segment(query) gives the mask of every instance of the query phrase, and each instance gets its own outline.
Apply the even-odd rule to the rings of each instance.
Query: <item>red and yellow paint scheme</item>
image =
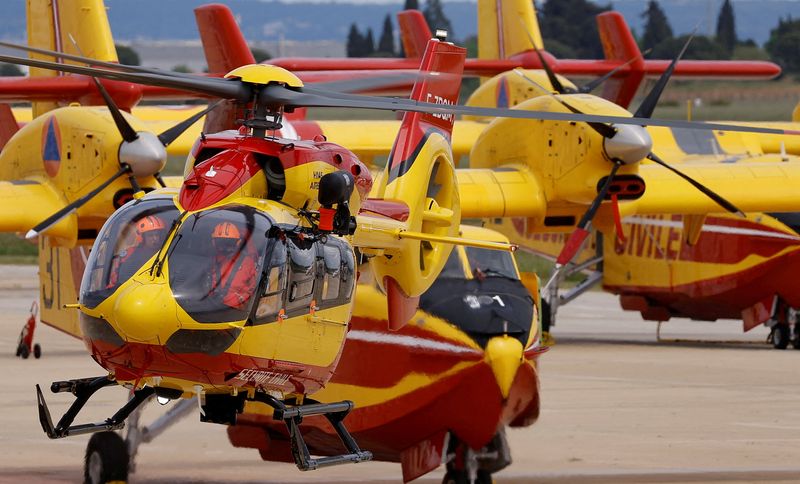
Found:
[[[404,481],[409,481],[439,466],[445,455],[455,453],[455,441],[462,442],[475,450],[487,447],[502,454],[502,449],[493,439],[501,439],[504,426],[521,427],[533,424],[539,415],[538,356],[544,349],[539,340],[538,301],[533,305],[521,298],[515,303],[508,289],[491,286],[492,282],[521,286],[514,260],[509,253],[497,253],[485,258],[480,249],[458,247],[454,250],[444,272],[423,298],[419,310],[408,325],[397,331],[387,331],[385,297],[372,285],[359,283],[350,330],[335,375],[315,397],[325,402],[345,398],[353,400],[356,406],[348,418],[348,425],[355,438],[382,460],[402,463]],[[288,436],[272,417],[272,409],[262,404],[246,404],[244,414],[227,431],[234,446],[257,448],[265,460],[287,460],[291,456]],[[434,316],[437,304],[453,304],[456,299],[468,299],[471,304],[502,308],[493,300],[500,299],[507,308],[524,315],[506,323],[456,307],[449,316]],[[334,430],[322,419],[306,419],[302,425],[312,452],[326,455],[335,451],[330,444],[336,437]],[[462,236],[477,240],[507,241],[496,232],[462,225]],[[483,263],[505,273],[499,277],[490,273],[482,282],[477,282]],[[503,468],[506,456],[501,456],[487,461]],[[378,362],[383,370],[377,373],[364,370]],[[457,298],[445,299],[441,292],[452,293],[456,286]],[[530,294],[539,294],[534,284]],[[516,328],[507,333],[509,323]]]

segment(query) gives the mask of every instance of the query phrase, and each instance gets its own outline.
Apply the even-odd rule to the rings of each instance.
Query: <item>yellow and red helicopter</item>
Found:
[[[131,353],[142,358],[138,364],[150,369],[153,361],[158,362],[158,359],[163,354],[164,361],[191,361],[193,356],[190,350],[189,356],[180,356],[181,345],[188,343],[191,350],[192,339],[198,337],[213,352],[211,346],[221,341],[212,335],[223,336],[222,340],[233,344],[240,352],[246,335],[254,335],[258,325],[248,326],[221,322],[202,323],[196,320],[177,320],[182,329],[196,333],[180,333],[184,337],[189,336],[188,341],[174,343],[179,345],[171,349],[166,344],[179,329],[169,333],[158,325],[143,325],[141,328],[136,324],[123,324],[141,315],[136,311],[137,301],[143,306],[141,314],[147,313],[154,317],[154,320],[160,320],[158,307],[152,307],[152,302],[158,298],[151,297],[151,293],[144,295],[147,291],[172,291],[172,272],[180,273],[178,269],[171,270],[173,258],[182,256],[194,257],[193,262],[200,259],[214,259],[201,254],[199,256],[182,246],[180,252],[175,249],[185,239],[186,244],[197,238],[191,237],[193,229],[187,229],[187,221],[192,221],[194,226],[206,228],[207,249],[219,223],[214,221],[214,214],[227,209],[198,210],[197,212],[177,214],[175,220],[180,220],[177,224],[171,225],[165,216],[174,211],[169,207],[183,206],[183,203],[190,204],[198,191],[220,189],[222,197],[233,197],[232,200],[246,199],[247,197],[241,197],[242,190],[258,190],[254,180],[264,178],[261,196],[255,203],[256,205],[244,203],[250,207],[267,206],[276,213],[267,216],[280,217],[281,212],[290,219],[290,226],[297,227],[299,221],[303,227],[294,230],[302,232],[315,224],[316,221],[303,224],[302,218],[315,216],[306,213],[314,208],[314,205],[287,208],[283,204],[276,208],[274,204],[270,202],[269,186],[273,188],[273,196],[275,196],[275,186],[280,193],[281,181],[275,170],[271,170],[269,165],[255,169],[253,177],[244,184],[235,188],[237,191],[233,196],[224,192],[224,187],[207,181],[221,180],[225,174],[223,168],[234,158],[231,152],[246,152],[244,156],[246,158],[247,153],[263,153],[256,150],[242,149],[242,145],[249,146],[247,143],[266,143],[268,140],[252,135],[261,134],[254,131],[262,127],[257,122],[260,118],[245,118],[254,120],[250,127],[254,132],[238,133],[238,131],[221,135],[209,135],[200,140],[188,164],[187,176],[179,193],[163,189],[143,198],[121,210],[108,222],[106,229],[102,229],[98,235],[98,222],[101,222],[111,205],[110,195],[115,193],[115,189],[129,189],[118,178],[124,175],[118,175],[122,168],[118,163],[117,168],[111,170],[113,177],[105,180],[109,181],[109,190],[98,190],[96,198],[86,197],[84,201],[68,207],[68,210],[60,211],[50,222],[40,225],[39,230],[43,230],[42,244],[50,243],[51,238],[54,243],[66,243],[69,246],[71,236],[80,240],[98,239],[90,258],[85,280],[87,289],[85,293],[90,300],[94,292],[101,300],[95,308],[89,308],[82,302],[82,318],[90,322],[85,324],[92,326],[92,318],[105,320],[99,317],[102,310],[113,333],[107,333],[107,327],[99,325],[99,334],[83,332],[90,348],[102,348],[107,341],[103,337],[112,340],[111,354],[105,354],[102,350],[92,354],[105,365],[121,371],[120,378],[128,378],[127,382],[142,392],[145,388],[153,388],[149,393],[156,393],[156,387],[161,391],[162,397],[199,396],[205,399],[206,416],[211,421],[215,419],[230,422],[230,416],[237,417],[236,406],[229,403],[242,401],[253,412],[245,412],[242,423],[247,422],[246,415],[249,413],[261,413],[252,407],[269,406],[274,402],[247,401],[251,387],[273,388],[272,392],[291,387],[296,393],[298,382],[304,386],[304,393],[297,395],[302,398],[307,390],[326,379],[323,369],[317,379],[296,377],[298,373],[279,365],[265,368],[236,368],[232,373],[238,375],[247,370],[244,376],[253,379],[227,384],[224,380],[214,387],[203,383],[210,382],[216,367],[213,362],[226,361],[234,356],[228,355],[228,350],[218,355],[200,356],[204,363],[208,363],[208,374],[198,377],[194,365],[190,369],[182,369],[180,362],[174,367],[166,366],[163,370],[154,370],[159,375],[137,376],[135,370],[140,369],[133,365],[133,359],[122,356],[129,349]],[[398,100],[363,99],[336,92],[331,99],[321,94],[323,91],[293,85],[293,89],[285,89],[271,84],[269,96],[278,93],[279,101],[284,104],[287,95],[295,99],[287,105],[303,105],[298,100],[322,105],[362,106],[362,103],[402,110],[404,109],[426,109],[439,116],[427,116],[424,119],[441,128],[441,122],[452,123],[452,112],[461,111],[478,115],[513,115],[526,118],[550,118],[555,120],[544,125],[545,136],[549,136],[547,129],[578,129],[579,135],[585,136],[584,142],[591,145],[592,151],[573,165],[581,174],[575,178],[558,176],[559,179],[552,179],[547,173],[553,166],[540,167],[538,170],[518,165],[516,162],[508,162],[506,157],[496,160],[506,166],[498,166],[498,169],[474,169],[456,174],[462,182],[457,189],[462,195],[462,212],[477,216],[502,216],[519,212],[519,214],[529,214],[538,221],[546,217],[549,202],[557,202],[559,211],[571,207],[571,211],[576,212],[598,197],[596,197],[597,181],[607,178],[608,156],[618,160],[628,159],[630,166],[621,169],[632,176],[635,171],[635,164],[649,150],[648,141],[636,138],[642,133],[635,126],[629,130],[622,123],[659,123],[657,120],[621,118],[608,115],[608,107],[597,100],[594,106],[607,115],[595,117],[565,112],[561,103],[546,106],[553,111],[525,112],[524,110],[510,113],[504,110],[466,109],[455,106],[447,107],[444,103],[433,107],[420,102],[410,103]],[[431,433],[431,440],[425,438],[420,442],[418,433],[406,434],[404,438],[392,437],[396,444],[387,443],[387,440],[379,440],[372,444],[376,449],[380,449],[381,458],[411,462],[409,469],[428,470],[432,464],[435,467],[440,461],[434,458],[435,452],[420,453],[432,447],[430,445],[420,445],[418,448],[413,445],[433,441],[441,441],[432,435],[451,435],[446,432],[448,428],[459,428],[462,434],[454,433],[461,441],[455,441],[452,448],[455,454],[464,457],[470,456],[468,449],[476,450],[494,438],[499,414],[502,420],[517,426],[531,423],[538,411],[538,388],[536,383],[536,371],[531,363],[520,366],[520,351],[524,350],[525,361],[533,361],[539,350],[537,345],[537,332],[531,330],[528,323],[528,331],[526,336],[525,327],[521,330],[502,325],[508,318],[501,318],[496,332],[484,336],[486,347],[483,353],[480,338],[470,336],[468,332],[452,329],[452,326],[438,325],[438,336],[430,336],[423,332],[412,332],[420,328],[408,324],[406,327],[412,333],[397,336],[409,336],[410,338],[386,338],[392,334],[384,331],[381,335],[355,334],[365,342],[385,349],[386,345],[396,343],[398,356],[402,361],[408,361],[408,348],[422,347],[418,353],[421,359],[424,354],[441,363],[441,353],[450,354],[450,362],[439,367],[444,385],[429,385],[437,390],[431,392],[424,382],[412,385],[411,388],[420,388],[428,397],[420,399],[423,403],[438,400],[437,395],[442,395],[444,389],[452,389],[452,386],[471,372],[461,373],[459,370],[471,369],[472,375],[483,375],[482,378],[490,384],[505,387],[510,378],[512,382],[507,395],[487,394],[487,403],[482,408],[491,408],[491,412],[486,412],[488,418],[480,420],[480,427],[474,418],[474,412],[479,412],[480,407],[475,407],[473,415],[469,412],[445,415],[446,411],[453,408],[453,404],[443,405],[437,415],[441,418],[435,422],[438,430]],[[18,181],[2,187],[4,195],[36,195],[37,200],[42,193],[48,195],[49,192],[55,192],[55,201],[51,197],[50,204],[43,207],[43,211],[51,212],[59,205],[58,196],[63,196],[52,188],[55,180],[69,182],[76,179],[74,173],[56,171],[52,178],[44,169],[49,167],[51,170],[64,161],[64,166],[74,166],[75,169],[95,169],[102,166],[108,171],[109,164],[105,163],[110,157],[116,160],[114,148],[119,147],[119,136],[111,127],[108,112],[97,109],[92,112],[85,108],[67,108],[55,112],[51,116],[36,121],[17,135],[17,139],[9,144],[3,156],[9,156],[5,165],[15,171],[3,174],[5,179],[13,179]],[[397,232],[405,219],[413,219],[412,210],[406,210],[397,201],[367,202],[360,206],[364,212],[358,221],[359,228],[354,235],[354,241],[360,238],[363,254],[372,256],[372,263],[383,261],[391,269],[398,269],[402,273],[406,268],[398,267],[403,261],[397,254],[404,250],[402,245],[408,241],[397,240],[398,234],[404,237],[422,237],[426,240],[411,250],[412,257],[417,254],[422,262],[411,263],[412,273],[424,272],[430,268],[430,259],[441,242],[456,242],[456,240],[429,233],[421,236],[412,231]],[[423,134],[409,127],[404,133],[402,131],[390,162],[388,179],[392,177],[392,168],[399,174],[389,184],[398,180],[409,180],[409,178],[403,178],[420,171],[419,167],[425,164],[419,164],[424,155],[433,158],[433,163],[438,166],[438,148],[444,149],[444,144],[432,146],[431,142],[437,140],[437,129]],[[385,410],[394,406],[387,401],[403,398],[408,408],[413,408],[414,397],[403,395],[403,387],[395,388],[385,393],[382,398],[386,398],[388,407],[371,407],[369,399],[366,399],[363,417],[357,419],[363,425],[359,440],[371,435],[374,440],[381,429],[404,428],[409,422],[420,424],[413,427],[415,432],[422,427],[421,423],[429,422],[429,425],[435,425],[424,415],[425,407],[418,407],[420,410],[405,415],[411,420],[403,420],[400,415],[387,415]],[[140,273],[121,283],[114,289],[115,284],[124,278],[117,277],[116,281],[109,287],[102,287],[102,282],[94,287],[92,282],[94,272],[96,279],[102,281],[106,274],[110,283],[115,265],[120,267],[133,257],[128,254],[138,247],[146,247],[144,232],[151,232],[152,230],[135,233],[140,222],[145,224],[142,228],[158,228],[159,222],[147,223],[147,217],[159,216],[161,225],[171,227],[170,233],[165,239],[167,242],[157,247],[150,259],[140,266]],[[301,351],[298,347],[302,345],[302,351],[308,351],[308,346],[313,346],[319,337],[320,347],[314,347],[314,351],[329,350],[335,345],[329,344],[331,339],[336,340],[337,332],[341,330],[334,326],[329,330],[330,321],[336,321],[335,315],[325,318],[319,314],[324,312],[324,309],[314,309],[316,306],[309,303],[307,315],[298,322],[306,322],[306,329],[293,334],[290,328],[276,336],[283,338],[285,336],[289,343],[286,352]],[[422,218],[423,227],[434,233],[451,214],[440,206],[447,205],[448,198],[441,195],[449,193],[448,197],[456,193],[453,187],[456,185],[447,183],[450,175],[442,175],[443,171],[452,174],[451,169],[441,166],[435,170],[431,165],[427,173],[434,182],[418,183],[419,190],[424,189],[427,196],[430,193],[430,197],[426,197]],[[206,91],[219,88],[218,94],[231,95],[232,89],[242,89],[233,81],[181,79],[166,74],[141,73],[125,76],[116,72],[96,71],[71,66],[59,66],[62,69],[85,73],[91,75],[104,75],[121,80],[133,80],[164,83],[175,87],[202,89]],[[263,419],[253,418],[250,423],[255,423],[257,427],[272,427],[268,432],[261,429],[262,439],[257,447],[263,450],[262,454],[270,458],[284,457],[291,454],[293,441],[296,449],[302,449],[300,437],[304,434],[296,428],[291,441],[286,434],[290,433],[291,421],[288,427],[281,428],[285,424],[279,419],[277,429],[271,420],[265,425]],[[371,324],[379,323],[384,318],[397,326],[405,320],[410,312],[409,305],[404,304],[409,299],[395,289],[391,280],[384,279],[390,301],[395,313],[387,312],[385,317],[378,313],[380,319],[374,319]],[[283,202],[291,196],[307,197],[301,200],[311,200],[308,194],[318,188],[313,184],[322,181],[313,174],[291,171],[304,184],[301,186],[289,186],[290,170],[284,170],[284,194],[280,197]],[[321,454],[337,452],[336,447],[329,445],[331,436],[336,436],[337,430],[331,427],[323,426],[321,435],[319,427],[311,433],[319,437],[309,436],[301,442],[310,442],[313,450]],[[340,394],[346,394],[352,389],[352,379],[348,382],[348,378],[355,378],[369,388],[370,378],[374,378],[375,372],[359,370],[357,363],[354,363],[354,373],[346,373],[343,369],[341,375],[343,383]],[[158,170],[161,163],[155,163],[146,157],[142,158],[144,162],[134,161],[135,158],[128,158],[131,154],[128,149],[122,151],[127,160],[130,160],[146,175],[140,178],[143,185],[155,186],[155,181],[148,176]],[[225,217],[220,223],[231,223],[236,225],[240,236],[255,230],[248,227],[256,227],[257,220],[251,223],[244,214],[240,216],[238,212]],[[162,303],[167,305],[167,312],[171,315],[181,313],[176,302],[181,295],[188,298],[183,301],[206,300],[201,293],[199,296],[191,291],[176,292],[169,301],[165,298]],[[73,389],[80,394],[77,403],[80,403],[69,413],[74,418],[76,411],[88,397],[86,381],[71,381],[62,385],[56,385],[55,389]],[[587,120],[598,123],[616,123],[614,136],[604,137],[593,129],[591,131],[576,122]],[[57,271],[66,264],[74,263],[74,260],[66,261],[50,259],[50,271],[44,273],[50,275],[56,285],[65,286],[71,281],[63,281],[61,274]],[[6,230],[26,230],[33,225],[31,222],[40,219],[37,214],[18,214],[14,227]],[[280,271],[276,272],[277,287],[284,287],[282,299],[285,305],[294,289],[302,290],[302,280],[294,280],[299,283],[297,286],[288,286],[289,276],[284,277],[287,285],[281,286]],[[325,287],[325,249],[323,251],[322,261],[314,266],[315,274],[321,274],[323,283],[314,285],[320,290]],[[543,142],[542,151],[546,156],[558,156],[559,147],[539,138],[537,142]],[[317,151],[324,151],[311,142],[299,142],[290,140],[273,140],[282,146],[313,146]],[[108,422],[97,425],[75,426],[74,432],[100,431],[110,425]],[[80,147],[81,161],[94,160],[93,168],[68,163],[74,152],[77,160],[77,150]],[[94,176],[87,176],[78,190],[73,187],[73,194],[82,189],[85,192],[87,185],[93,186],[90,182],[92,178],[100,182],[100,173],[93,172]],[[43,410],[43,426],[55,433],[59,429],[59,433],[70,427],[48,425],[47,413]],[[192,279],[191,275],[178,279],[176,287],[186,288],[180,284],[199,284],[200,277]],[[165,341],[161,344],[141,344],[149,335],[137,334],[137,331],[156,333],[150,341]],[[216,312],[221,306],[192,308],[198,314],[205,314],[206,311]],[[273,327],[280,326],[282,329],[292,321],[291,315],[286,319],[278,318]],[[113,332],[121,339],[123,349],[115,353],[112,343],[120,340],[114,340]],[[335,220],[340,208],[337,203],[332,203],[327,214],[333,216]],[[121,418],[145,396],[137,397],[137,400],[125,407],[125,410],[115,418]],[[59,137],[70,140],[69,149],[51,149],[60,145]],[[69,209],[77,209],[79,216],[68,215],[66,221],[56,222],[59,217],[69,212]],[[407,115],[407,126],[420,122],[419,115]],[[333,373],[327,388],[321,392],[331,389],[339,373],[338,367]],[[244,431],[241,434],[232,427],[232,435],[253,437],[253,431]],[[339,214],[339,224],[333,228],[343,231],[346,218]],[[147,209],[138,217],[129,207],[138,206]],[[463,304],[485,304],[478,295]],[[491,358],[492,355],[512,355],[498,359],[496,366],[492,361],[486,361],[485,358]],[[54,152],[65,155],[60,160],[48,159],[44,155],[52,155]],[[157,151],[155,143],[143,143],[146,151]],[[196,380],[186,380],[179,375],[181,371],[189,372],[189,376],[197,378]],[[99,264],[101,257],[98,253],[104,253],[109,257],[107,264]],[[325,180],[336,185],[337,180],[347,186],[342,177]],[[231,341],[231,331],[238,327],[242,331]],[[266,277],[272,273],[264,273],[264,287],[270,287],[270,279]],[[245,237],[238,241],[243,248],[252,238]],[[286,244],[298,243],[291,237],[295,234],[288,233]],[[156,288],[159,284],[148,284],[148,278],[161,281],[161,288]],[[416,94],[417,97],[429,94],[422,87]],[[41,144],[29,143],[32,135],[37,140],[44,140]],[[276,352],[283,351],[277,344],[268,346]],[[335,147],[330,147],[334,151],[333,160],[326,165],[336,164]],[[391,191],[389,197],[386,196],[388,184],[386,190],[377,193],[391,200]],[[269,297],[276,295],[269,292],[262,293],[269,303]],[[442,75],[436,75],[447,84],[451,80]],[[307,241],[313,244],[321,241],[312,240],[313,230]],[[444,448],[443,443],[436,444],[440,454]],[[105,291],[114,291],[105,300],[103,294]],[[219,150],[218,152],[205,152],[208,157],[204,158],[203,150]],[[585,179],[593,179],[596,182],[587,186]],[[351,196],[350,207],[356,206],[356,200]],[[54,128],[51,122],[55,117],[59,127]],[[314,366],[309,360],[300,361],[310,367]],[[458,375],[458,381],[447,381],[449,375],[455,378]],[[209,275],[213,285],[214,276],[204,271],[203,276]],[[115,304],[130,296],[126,304]],[[50,300],[51,307],[63,303]],[[509,350],[495,350],[499,342],[501,348],[507,347]],[[423,460],[424,466],[419,465],[421,455],[428,458]],[[321,462],[336,462],[347,459],[334,459]],[[328,239],[338,240],[335,235],[328,234]],[[517,380],[530,382],[527,385],[520,385]],[[113,108],[109,111],[125,118]],[[91,124],[92,116],[98,120],[97,124]],[[103,240],[106,239],[105,251],[101,249]],[[312,422],[301,430],[313,428]],[[372,396],[372,404],[381,400]],[[71,221],[76,221],[72,229],[68,225]],[[45,409],[44,399],[41,399],[41,408]],[[381,223],[388,224],[391,228],[381,227]],[[318,398],[324,394],[319,392],[313,395]],[[296,417],[304,412],[296,409]],[[406,157],[410,153],[419,155],[415,157]],[[339,361],[340,366],[344,359],[344,352]],[[383,383],[377,382],[372,384],[372,388]],[[340,260],[346,259],[340,250]],[[339,351],[344,343],[339,339]],[[20,62],[32,63],[31,61],[17,59]],[[248,92],[246,99],[250,99],[253,94]],[[113,438],[104,433],[103,439]],[[378,280],[380,281],[381,269],[378,269]],[[298,460],[302,465],[304,453]],[[509,334],[521,334],[517,337],[510,337]],[[118,263],[112,261],[116,253]],[[492,141],[498,132],[488,138]],[[106,237],[118,231],[115,237]],[[292,169],[303,168],[302,166],[292,166]],[[323,407],[310,407],[322,411]],[[292,338],[298,341],[293,347]],[[337,152],[346,160],[341,150]],[[626,113],[621,110],[610,113]],[[293,218],[284,214],[296,214]],[[240,268],[246,266],[243,259]],[[140,297],[134,294],[142,290]],[[254,373],[249,370],[265,372],[264,373]],[[366,391],[358,396],[369,395]],[[227,161],[217,166],[216,162]],[[43,67],[46,63],[35,63]],[[47,196],[42,196],[42,200],[48,200]],[[95,345],[93,336],[99,341]],[[540,194],[546,190],[546,197]],[[131,214],[127,220],[124,214]],[[379,214],[387,214],[388,216],[375,216]],[[506,370],[496,370],[496,368],[507,368]],[[488,336],[498,335],[499,339]],[[128,226],[128,234],[123,234]],[[52,255],[54,247],[49,247]],[[459,468],[454,469],[455,472],[461,472]],[[67,201],[72,198],[66,194]],[[139,153],[136,149],[133,154],[136,155]],[[361,166],[353,162],[352,166]],[[152,214],[147,205],[151,205]],[[369,324],[369,315],[365,324]],[[69,115],[76,115],[70,120]],[[441,139],[446,144],[444,135]],[[451,328],[450,333],[447,333],[447,328]],[[164,271],[158,275],[160,268]],[[15,60],[7,57],[4,60]],[[448,443],[448,454],[451,448]],[[248,71],[240,71],[240,75]],[[127,143],[135,144],[135,140]],[[115,419],[112,423],[120,423]],[[244,442],[252,443],[252,439]],[[471,468],[476,472],[480,469]],[[224,227],[219,230],[225,232]],[[119,312],[119,321],[116,319]],[[414,420],[421,417],[423,420]],[[199,389],[194,386],[201,385]],[[313,373],[313,368],[308,372]],[[581,107],[587,109],[584,104]],[[207,218],[201,221],[197,219]],[[432,372],[428,369],[427,374]],[[175,348],[177,353],[173,354]],[[179,389],[181,394],[177,395]],[[162,334],[159,331],[166,331]]]

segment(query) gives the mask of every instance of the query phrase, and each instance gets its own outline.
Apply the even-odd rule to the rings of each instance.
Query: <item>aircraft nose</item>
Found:
[[[485,359],[490,366],[494,374],[504,400],[507,399],[518,369],[522,365],[523,351],[523,347],[521,342],[517,339],[506,335],[493,337],[489,340],[485,349]]]
[[[619,160],[625,164],[630,164],[638,162],[644,158],[651,152],[653,142],[651,137],[645,128],[640,126],[624,125],[615,125],[616,133],[613,137],[604,139],[604,146],[607,156],[613,160]]]
[[[165,330],[164,326],[168,321],[168,315],[172,306],[171,314],[175,315],[173,300],[167,284],[141,284],[137,282],[133,282],[117,295],[113,308],[113,323],[129,342],[154,343],[158,344],[159,336]]]

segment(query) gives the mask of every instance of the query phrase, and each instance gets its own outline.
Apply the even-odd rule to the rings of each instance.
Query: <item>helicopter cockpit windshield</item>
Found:
[[[168,262],[167,266],[171,288],[176,301],[193,319],[199,322],[228,322],[244,320],[248,318],[256,288],[261,278],[262,268],[269,246],[276,239],[268,237],[272,223],[268,217],[254,208],[241,205],[200,212],[190,216],[181,224],[168,250]]]
[[[180,215],[171,199],[165,196],[132,202],[121,208],[111,216],[98,235],[97,241],[87,262],[87,266],[81,286],[80,299],[83,305],[90,308],[95,307],[109,296],[122,284],[142,269],[163,245],[173,221]]]
[[[506,335],[519,339],[522,344],[526,344],[533,324],[533,300],[520,279],[511,253],[474,247],[458,247],[453,249],[442,271],[431,287],[420,299],[420,308],[453,324],[468,334],[480,345],[485,345],[493,336]]]

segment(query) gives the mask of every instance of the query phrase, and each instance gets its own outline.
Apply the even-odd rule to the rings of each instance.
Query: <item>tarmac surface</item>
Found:
[[[656,323],[642,322],[637,313],[622,312],[615,297],[597,292],[582,297],[562,309],[553,332],[558,343],[541,358],[542,413],[536,425],[508,432],[514,463],[496,476],[496,483],[557,483],[800,482],[800,350],[774,350],[764,343],[767,332],[763,327],[742,335],[740,321],[710,323],[679,320],[664,324],[660,336],[681,341],[656,341]],[[41,431],[36,412],[34,383],[46,385],[55,380],[104,374],[85,352],[82,343],[46,326],[37,326],[36,339],[44,348],[41,360],[14,358],[17,339],[32,301],[38,298],[35,267],[0,265],[0,363],[4,380],[0,397],[0,482],[80,482],[87,436],[51,441]],[[398,464],[370,462],[301,473],[293,465],[263,462],[254,449],[234,449],[228,442],[224,426],[200,423],[193,414],[141,449],[131,483],[203,482],[400,482],[401,470]],[[119,391],[108,389],[99,391],[79,421],[101,421],[119,407],[125,399]],[[55,419],[65,410],[71,399],[45,392]],[[144,413],[146,423],[159,415],[162,410],[154,404]],[[441,469],[416,482],[441,482]]]

